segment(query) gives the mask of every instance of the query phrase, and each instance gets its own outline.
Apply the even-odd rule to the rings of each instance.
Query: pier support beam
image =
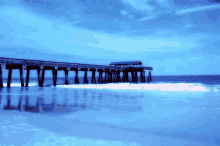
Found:
[[[31,69],[27,68],[26,79],[26,87],[28,87],[29,79],[30,74],[30,70]]]
[[[68,70],[64,70],[65,72],[65,84],[68,85]]]
[[[12,69],[10,67],[8,74],[8,78],[7,87],[10,87],[11,80],[12,74]]]
[[[93,70],[95,71],[92,71],[92,79],[91,83],[96,83],[95,72],[97,71]]]
[[[75,73],[75,83],[78,84],[79,84],[78,74],[78,70],[76,70]]]
[[[84,78],[84,83],[88,83],[87,75],[87,71],[85,71]]]
[[[108,75],[108,72],[106,70],[105,75],[105,83],[109,82],[108,81],[108,77],[107,79]]]
[[[119,69],[117,72],[117,82],[121,82],[120,73]]]
[[[98,81],[99,83],[103,83],[102,71],[99,71],[99,77]]]
[[[148,78],[148,82],[152,81],[151,72],[149,70]]]
[[[129,81],[128,76],[128,71],[125,70],[123,73],[123,82],[128,82]]]
[[[145,82],[145,71],[141,71],[141,82]]]
[[[20,77],[21,87],[24,87],[24,83],[23,72],[23,67],[22,67],[19,69],[20,73]]]
[[[112,73],[113,72],[109,71],[109,81],[111,84],[112,80]]]
[[[138,82],[137,70],[136,72],[135,70],[135,82]]]
[[[132,82],[137,82],[135,80],[135,76],[134,71],[131,72],[132,78]]]
[[[0,88],[4,87],[3,86],[3,84],[2,71],[3,65],[1,63],[0,65]]]
[[[116,82],[117,80],[117,76],[116,72],[113,72],[113,82]]]
[[[53,71],[52,69],[53,77],[53,85],[56,86],[57,80],[57,70],[55,68]]]
[[[43,69],[38,69],[38,82],[40,87],[43,87],[44,79],[45,70]]]

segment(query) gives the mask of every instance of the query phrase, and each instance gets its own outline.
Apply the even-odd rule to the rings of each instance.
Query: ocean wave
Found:
[[[66,88],[80,88],[99,89],[113,89],[118,90],[116,89],[129,90],[149,90],[156,91],[154,90],[161,91],[200,91],[204,92],[209,91],[220,91],[220,85],[210,86],[210,85],[208,86],[204,84],[198,83],[161,83],[153,84],[155,83],[145,84],[139,84],[121,83],[115,83],[117,84],[111,83],[113,84],[100,84],[78,85],[73,84],[71,85],[57,85],[57,87]]]
[[[111,83],[107,84],[76,84],[62,85],[58,85],[55,87],[66,88],[78,88],[97,89],[101,89],[128,90],[138,90],[145,91],[143,90],[162,91],[200,91],[204,92],[209,91],[220,91],[220,85],[210,85],[199,83],[140,83],[136,84],[128,83]],[[19,83],[11,83],[11,87],[21,87],[21,84]],[[38,83],[36,82],[32,82],[27,86],[38,86]],[[3,83],[3,87],[7,87],[7,83]],[[49,85],[46,87],[53,87],[53,85]]]
[[[11,83],[10,86],[13,87],[21,87],[21,83]],[[38,83],[36,82],[32,82],[28,83],[28,86],[38,86]],[[7,83],[3,83],[3,87],[7,87]]]

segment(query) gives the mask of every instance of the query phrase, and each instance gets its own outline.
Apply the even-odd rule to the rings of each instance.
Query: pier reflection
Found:
[[[74,88],[76,89],[67,88],[45,87],[29,88],[23,87],[25,88],[6,88],[0,89],[1,93],[0,97],[1,105],[2,109],[7,110],[15,110],[31,112],[38,113],[62,113],[75,112],[85,110],[92,110],[99,111],[106,108],[111,110],[125,111],[129,112],[140,111],[140,108],[133,106],[140,106],[139,102],[133,97],[136,96],[129,93],[116,92],[112,90],[104,89],[86,89]]]
[[[0,106],[2,102],[2,96],[3,98],[2,93],[3,91],[2,90],[4,89],[0,88]]]

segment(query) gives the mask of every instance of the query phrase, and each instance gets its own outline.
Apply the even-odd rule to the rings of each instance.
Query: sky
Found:
[[[116,61],[142,61],[143,65],[153,67],[152,75],[219,75],[220,71],[218,64],[220,61],[220,0],[118,0],[20,0],[0,0],[0,22],[1,26],[0,33],[0,57],[6,57],[28,59],[39,59],[53,61],[61,61],[77,63],[82,63],[106,65]]]

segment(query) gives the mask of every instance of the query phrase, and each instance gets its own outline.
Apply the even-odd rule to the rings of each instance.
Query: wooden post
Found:
[[[0,88],[3,88],[3,84],[2,71],[2,66],[4,65],[0,64]]]
[[[110,80],[110,72],[108,71],[107,81],[109,84]]]
[[[113,82],[116,82],[117,78],[117,76],[116,72],[113,72]]]
[[[141,74],[140,79],[142,83],[143,81],[143,75],[141,70]]]
[[[122,82],[124,82],[125,74],[124,70],[123,72],[122,78]]]
[[[145,72],[143,71],[141,71],[141,82],[145,82]]]
[[[99,72],[98,83],[100,83],[100,77],[101,75],[99,70]]]
[[[149,70],[149,76],[148,74],[149,78],[148,76],[148,81],[152,81],[151,72]]]
[[[110,70],[109,74],[110,72],[110,82],[112,82],[112,72]]]
[[[109,82],[108,81],[107,76],[108,78],[108,73],[109,72],[105,71],[105,83]]]
[[[85,71],[84,78],[84,83],[88,83],[87,75],[87,71]]]
[[[99,81],[98,79],[99,83],[103,83],[102,71],[99,71]]]
[[[45,70],[43,68],[42,73],[42,78],[41,85],[43,88],[44,80]]]
[[[37,69],[38,79],[38,85],[41,86],[41,74],[40,71],[41,73],[40,69]]]
[[[65,70],[65,84],[68,85],[68,70]]]
[[[18,70],[20,70],[20,77],[21,87],[24,87],[24,83],[23,72],[23,67],[22,67]]]
[[[129,81],[128,78],[128,71],[126,69],[123,73],[123,82],[128,82]]]
[[[8,77],[7,87],[10,87],[11,80],[12,74],[12,70],[13,69],[9,68]]]
[[[137,70],[136,72],[135,70],[135,82],[138,82]]]
[[[117,82],[121,82],[120,75],[120,71],[117,71]]]
[[[93,70],[92,73],[92,83],[96,83],[95,72],[95,70]]]
[[[42,87],[44,82],[44,76],[45,70],[43,69],[38,69],[38,82],[40,87]]]
[[[31,69],[27,68],[26,79],[26,87],[28,87],[29,80],[30,70]]]
[[[53,85],[56,86],[57,80],[57,70],[55,68],[53,71],[52,69],[53,75]]]
[[[79,83],[78,74],[78,70],[76,70],[75,73],[75,83],[78,84]]]
[[[133,71],[131,71],[132,78],[132,82],[135,82],[135,76]]]

